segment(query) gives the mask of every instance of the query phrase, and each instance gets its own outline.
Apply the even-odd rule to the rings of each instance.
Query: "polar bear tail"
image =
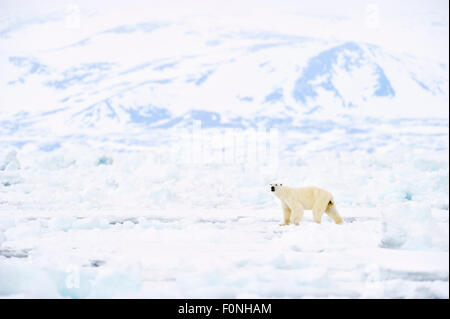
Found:
[[[333,200],[330,200],[325,211],[325,212],[329,217],[333,219],[333,221],[337,224],[341,224],[343,223],[343,219],[342,218],[339,214],[334,204]]]

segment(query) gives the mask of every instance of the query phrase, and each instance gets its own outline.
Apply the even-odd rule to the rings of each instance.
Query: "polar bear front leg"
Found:
[[[283,224],[280,224],[280,226],[282,226],[289,225],[291,216],[291,210],[282,200],[283,217]]]
[[[321,219],[323,214],[325,210],[326,209],[323,209],[321,204],[319,203],[318,203],[314,205],[312,209],[313,215],[313,221],[320,224],[321,223]]]
[[[292,222],[296,225],[299,225],[299,223],[301,220],[303,216],[304,210],[303,206],[300,204],[298,204],[293,207],[292,206],[291,214],[291,218]]]

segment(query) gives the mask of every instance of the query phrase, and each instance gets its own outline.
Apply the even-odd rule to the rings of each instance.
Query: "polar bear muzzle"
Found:
[[[271,192],[275,192],[276,191],[278,186],[280,187],[283,185],[281,184],[270,184]]]

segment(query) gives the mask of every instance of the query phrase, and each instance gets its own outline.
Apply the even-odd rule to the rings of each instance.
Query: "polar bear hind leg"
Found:
[[[337,210],[334,204],[330,203],[330,205],[329,203],[325,212],[329,217],[333,219],[333,221],[337,224],[342,224],[343,222],[343,220],[341,216],[339,215]]]

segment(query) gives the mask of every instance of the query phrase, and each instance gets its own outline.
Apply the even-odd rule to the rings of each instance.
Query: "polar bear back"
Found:
[[[302,187],[291,187],[283,186],[282,196],[285,201],[293,203],[298,202],[302,204],[303,208],[307,210],[311,210],[317,201],[318,202],[328,204],[329,201],[333,201],[333,195],[327,191],[314,186]]]

